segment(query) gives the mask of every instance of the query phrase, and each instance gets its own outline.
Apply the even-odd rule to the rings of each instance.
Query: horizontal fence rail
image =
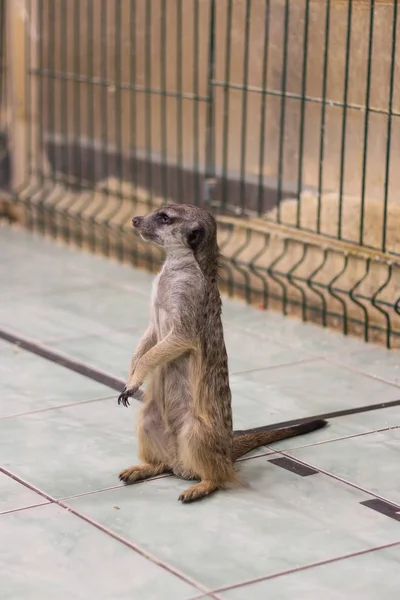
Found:
[[[263,309],[276,309],[393,347],[400,347],[400,170],[394,166],[400,161],[399,7],[396,0],[110,0],[2,0],[0,7],[6,7],[8,63],[6,72],[12,117],[9,128],[12,155],[13,217],[31,229],[154,270],[163,257],[144,243],[129,228],[132,214],[149,211],[165,202],[186,202],[207,206],[218,218],[220,244],[225,257],[220,284],[229,294],[240,296]]]

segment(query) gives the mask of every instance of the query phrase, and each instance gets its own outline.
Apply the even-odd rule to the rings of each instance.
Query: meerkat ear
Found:
[[[203,240],[205,236],[205,230],[203,226],[199,225],[195,225],[188,231],[187,236],[187,244],[192,250],[196,250],[199,246]]]

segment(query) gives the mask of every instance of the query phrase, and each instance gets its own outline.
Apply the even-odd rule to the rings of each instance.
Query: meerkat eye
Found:
[[[170,223],[170,219],[166,213],[160,213],[158,216],[160,221],[164,224],[168,224]]]

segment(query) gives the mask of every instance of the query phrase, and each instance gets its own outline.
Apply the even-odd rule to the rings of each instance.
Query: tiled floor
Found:
[[[134,401],[129,411],[116,405],[116,390],[3,340],[0,345],[0,600],[129,599],[172,599],[217,598],[227,600],[351,598],[390,600],[397,596],[400,585],[400,405],[368,411],[372,405],[400,400],[400,355],[341,335],[224,299],[224,323],[230,364],[235,428],[243,428],[350,409],[362,411],[330,418],[329,428],[252,452],[239,466],[244,486],[191,505],[181,505],[176,499],[187,483],[167,475],[126,488],[118,483],[117,472],[138,460],[134,422],[140,405]],[[23,337],[123,380],[132,352],[146,325],[152,277],[144,272],[49,242],[23,231],[0,228],[1,276],[0,329]]]

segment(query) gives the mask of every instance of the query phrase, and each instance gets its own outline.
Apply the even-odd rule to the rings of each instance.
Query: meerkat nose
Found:
[[[132,224],[135,228],[136,227],[139,225],[139,217],[133,217],[132,220]]]

